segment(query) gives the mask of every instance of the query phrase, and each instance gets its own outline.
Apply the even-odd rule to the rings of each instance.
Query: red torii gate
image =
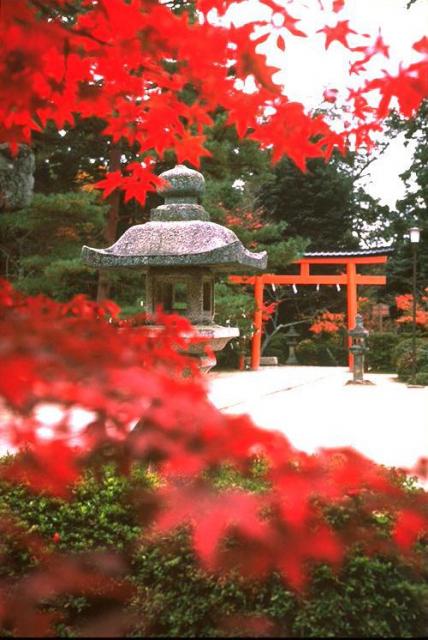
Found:
[[[314,253],[307,253],[300,259],[293,264],[300,264],[300,273],[296,275],[265,274],[254,276],[229,276],[229,282],[236,284],[250,284],[254,286],[255,309],[254,314],[254,331],[251,350],[251,367],[254,371],[260,367],[262,331],[263,292],[265,284],[284,285],[342,285],[347,287],[347,325],[349,330],[355,326],[355,317],[357,313],[357,285],[386,285],[386,275],[365,275],[357,272],[357,265],[373,265],[386,263],[390,252],[387,248],[350,252]],[[309,268],[313,265],[342,265],[346,267],[345,273],[331,275],[313,274]],[[349,353],[348,362],[351,369],[353,362],[353,356]],[[350,337],[347,342],[350,346]]]

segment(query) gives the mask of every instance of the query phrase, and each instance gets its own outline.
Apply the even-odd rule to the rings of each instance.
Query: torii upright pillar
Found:
[[[256,370],[260,365],[263,324],[263,293],[265,284],[284,285],[339,285],[346,286],[347,292],[347,324],[348,330],[355,326],[355,318],[358,311],[358,285],[386,285],[386,275],[366,275],[357,273],[357,265],[364,265],[385,264],[387,260],[388,249],[376,249],[371,250],[345,253],[309,253],[295,263],[300,265],[300,273],[296,275],[265,274],[258,276],[230,276],[229,281],[235,284],[250,284],[254,286],[254,331],[251,350],[251,369]],[[314,265],[340,265],[346,267],[346,271],[335,275],[311,274],[310,269]],[[347,359],[351,370],[353,365],[353,357],[350,351]],[[348,347],[351,341],[348,337]]]
[[[256,369],[260,366],[263,320],[263,304],[264,282],[264,275],[260,276],[255,276],[254,287],[254,331],[251,346],[251,368]]]

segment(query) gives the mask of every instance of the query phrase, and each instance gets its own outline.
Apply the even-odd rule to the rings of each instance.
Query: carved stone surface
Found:
[[[191,267],[184,269],[158,269],[154,268],[150,269],[146,277],[146,291],[145,300],[146,310],[149,314],[153,314],[156,310],[156,306],[161,302],[157,299],[156,289],[163,284],[172,285],[183,285],[187,287],[187,305],[185,313],[181,312],[194,324],[209,324],[213,322],[214,310],[214,303],[212,299],[214,288],[214,275],[209,269],[205,269]],[[204,285],[209,285],[209,305],[204,306]]]
[[[16,210],[27,206],[31,203],[32,195],[33,195],[35,162],[33,153],[27,145],[20,145],[17,155],[15,157],[11,155],[8,144],[0,144],[0,210]]]
[[[127,267],[144,269],[158,266],[179,267],[190,265],[199,266],[209,266],[214,271],[233,272],[265,269],[267,262],[267,252],[254,253],[247,250],[242,244],[235,233],[225,227],[209,221],[209,215],[201,205],[197,204],[197,198],[202,194],[205,182],[202,174],[178,164],[174,169],[165,172],[160,176],[169,182],[169,186],[165,186],[159,191],[166,198],[166,203],[152,210],[150,222],[129,228],[110,248],[98,249],[84,246],[82,250],[82,258],[89,265],[98,268],[108,268]]]
[[[201,205],[192,203],[173,203],[161,205],[151,210],[150,219],[152,221],[161,221],[166,222],[170,221],[203,220],[209,221],[209,214]]]
[[[201,197],[205,189],[205,180],[202,174],[183,165],[179,164],[173,168],[162,173],[161,176],[166,182],[165,186],[161,187],[158,191],[165,199],[166,205],[182,202],[190,203],[195,202]]]
[[[260,366],[278,366],[278,357],[274,356],[261,356],[260,359]],[[247,367],[251,367],[251,358],[249,357],[245,357],[244,362]]]

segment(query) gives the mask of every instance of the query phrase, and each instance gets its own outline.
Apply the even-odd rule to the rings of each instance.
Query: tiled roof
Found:
[[[351,257],[380,255],[384,255],[389,254],[393,252],[393,247],[381,247],[379,248],[368,249],[353,251],[343,251],[321,252],[310,252],[304,253],[303,257],[308,258],[328,257],[333,258],[338,257]]]

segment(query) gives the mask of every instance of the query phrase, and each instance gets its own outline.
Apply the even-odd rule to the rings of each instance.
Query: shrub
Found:
[[[350,555],[342,570],[338,574],[326,565],[321,564],[314,568],[307,592],[297,595],[285,586],[277,574],[272,574],[263,581],[252,581],[233,576],[221,580],[199,569],[183,530],[174,537],[144,549],[136,561],[136,580],[138,584],[138,594],[132,605],[141,621],[137,635],[176,637],[217,637],[256,635],[242,632],[245,621],[269,620],[268,635],[293,638],[317,637],[423,637],[427,622],[424,601],[428,594],[426,584],[396,559],[379,556],[370,558],[356,551]]]
[[[384,372],[388,372],[393,371],[394,367],[392,359],[393,357],[393,352],[400,339],[398,334],[391,332],[372,332],[368,338],[368,346],[369,350],[367,354],[367,364],[369,369],[373,371]]]
[[[216,360],[216,369],[227,370],[235,370],[238,368],[239,358],[239,354],[240,356],[238,341],[236,340],[232,340],[220,351],[215,352]]]
[[[413,342],[411,338],[405,338],[400,340],[393,350],[392,357],[392,363],[395,368],[397,367],[399,358],[405,353],[411,351]],[[428,345],[428,340],[421,338],[416,337],[416,345],[417,349],[423,348]]]
[[[420,581],[412,582],[405,567],[393,559],[380,556],[371,558],[356,553],[351,556],[341,572],[335,576],[330,567],[321,566],[315,571],[309,592],[297,613],[293,626],[293,631],[297,637],[410,637],[423,637],[426,621],[421,611],[421,605],[428,593],[427,585]]]
[[[322,366],[332,366],[345,365],[347,357],[347,350],[343,345],[342,336],[336,334],[331,336],[312,339],[306,339],[299,342],[296,348],[296,355],[300,363],[305,365]]]
[[[406,339],[399,343],[395,348],[393,357],[396,364],[396,368],[399,378],[405,381],[409,379],[413,371],[413,343],[412,339]],[[416,374],[422,373],[420,374],[428,373],[428,340],[420,339],[416,339]]]
[[[13,513],[23,532],[36,531],[52,546],[54,533],[60,533],[59,550],[86,554],[90,549],[101,548],[108,550],[127,547],[132,550],[126,581],[136,589],[126,600],[126,615],[129,622],[127,635],[141,637],[229,637],[263,635],[286,637],[423,637],[428,622],[425,604],[428,590],[423,575],[403,563],[398,556],[376,555],[370,558],[355,547],[339,572],[321,563],[310,569],[310,579],[305,591],[295,594],[274,571],[264,579],[249,579],[232,571],[220,577],[200,567],[186,527],[156,539],[135,518],[135,511],[129,498],[135,488],[151,492],[159,483],[158,477],[144,468],[135,466],[131,478],[123,476],[112,463],[96,471],[87,471],[84,478],[74,487],[70,501],[43,495],[31,495],[25,485],[10,486],[4,481],[0,487],[0,502],[2,513]],[[66,614],[56,631],[60,637],[78,635],[85,622],[100,609],[96,597],[69,595],[50,600],[50,612]],[[265,468],[263,461],[256,461],[248,477],[227,466],[213,474],[212,481],[220,490],[242,488],[251,492],[265,491]],[[26,574],[38,560],[25,554],[15,538],[15,549],[3,558],[3,576]],[[361,499],[347,509],[331,509],[330,520],[338,528],[345,526],[353,511],[366,507]],[[372,524],[387,532],[389,524],[388,518],[380,518]],[[418,490],[409,485],[408,491],[416,495]],[[2,546],[12,541],[3,537]]]
[[[428,371],[424,371],[416,374],[415,380],[416,384],[421,385],[428,386]]]
[[[57,548],[75,551],[87,551],[93,549],[123,549],[133,541],[141,531],[138,522],[133,516],[133,510],[128,497],[134,481],[142,485],[152,481],[150,474],[138,474],[136,469],[131,476],[131,480],[118,474],[114,465],[106,464],[97,475],[92,471],[87,471],[81,481],[73,487],[70,501],[43,494],[33,494],[26,485],[20,484],[11,485],[4,481],[0,481],[0,513],[4,515],[9,514],[16,518],[20,530],[28,529],[48,540],[53,540],[58,535]],[[8,575],[9,568],[7,562],[3,562],[2,575]],[[27,566],[28,554],[24,552],[22,556],[23,568]],[[19,557],[15,555],[16,564],[13,573],[19,570],[20,563]],[[5,459],[1,464],[9,464],[11,459]]]
[[[304,365],[318,365],[318,349],[316,344],[314,340],[310,339],[304,339],[297,344],[296,349],[296,355],[299,362]]]
[[[289,352],[289,348],[287,343],[287,339],[285,335],[280,333],[276,333],[278,334],[274,335],[263,352],[263,355],[268,356],[277,356],[279,364],[285,364],[288,358]]]

